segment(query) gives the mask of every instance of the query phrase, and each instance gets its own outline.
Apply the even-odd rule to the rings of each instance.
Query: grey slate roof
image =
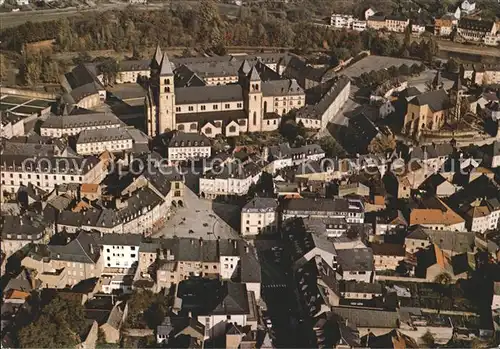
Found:
[[[275,80],[262,82],[262,90],[263,96],[284,96],[299,95],[303,95],[304,91],[293,78],[289,80]]]
[[[170,62],[167,54],[165,53],[163,53],[163,58],[161,63],[160,72],[160,76],[172,76],[173,74],[172,64]]]
[[[363,211],[361,207],[355,207],[351,206],[348,199],[340,198],[333,199],[327,198],[304,198],[300,199],[294,199],[285,201],[283,207],[283,211],[306,211],[310,212],[312,211],[323,212],[361,212]]]
[[[399,317],[397,312],[380,310],[346,307],[332,307],[331,311],[336,314],[347,320],[349,324],[354,324],[358,327],[369,328],[375,329],[376,328],[399,328],[398,323]]]
[[[276,146],[269,147],[269,154],[277,159],[283,159],[301,155],[304,154],[304,155],[319,154],[324,154],[324,150],[320,146],[316,144],[308,144],[301,147],[291,148],[288,143],[284,143]]]
[[[99,129],[90,129],[84,130],[80,133],[78,137],[77,144],[82,144],[100,142],[108,142],[122,140],[128,140],[132,138],[127,129],[118,127],[113,128]]]
[[[243,110],[231,110],[227,111],[215,111],[211,112],[189,113],[176,114],[176,119],[177,123],[197,122],[201,125],[209,122],[220,121],[224,123],[228,123],[233,120],[236,120],[247,119],[247,113]]]
[[[408,103],[421,106],[428,105],[430,109],[434,112],[436,112],[448,109],[452,106],[451,105],[449,97],[445,90],[441,89],[439,90],[429,91],[416,96]]]
[[[123,125],[123,123],[119,120],[117,116],[112,113],[108,112],[102,113],[96,112],[91,113],[74,113],[67,115],[60,116],[52,114],[45,120],[41,126],[42,129],[48,128],[65,129],[86,127],[101,126]]]
[[[237,84],[232,84],[228,85],[204,86],[196,86],[176,88],[175,92],[177,105],[188,104],[228,102],[243,101],[243,91],[241,86]]]
[[[187,133],[179,131],[175,133],[169,143],[169,147],[191,147],[198,146],[203,147],[210,146],[210,141],[205,135],[197,133]]]
[[[345,249],[337,250],[337,260],[339,265],[343,271],[361,271],[368,272],[373,271],[374,267],[373,260],[373,254],[371,248],[356,248],[354,249]]]
[[[81,231],[74,240],[65,245],[46,245],[50,254],[50,258],[57,260],[85,263],[89,263],[93,264],[97,262],[99,258],[99,250],[96,243],[91,234]]]
[[[242,212],[275,212],[277,208],[278,204],[276,200],[276,199],[273,198],[255,197],[243,207]]]
[[[128,234],[108,233],[104,234],[98,233],[91,233],[92,237],[97,245],[108,245],[131,246],[140,246],[141,242],[143,238],[141,234]]]

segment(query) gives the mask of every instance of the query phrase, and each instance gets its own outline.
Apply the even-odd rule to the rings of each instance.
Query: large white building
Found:
[[[43,122],[40,128],[40,134],[43,136],[58,138],[65,136],[74,136],[79,134],[84,131],[95,130],[109,130],[113,128],[118,128],[124,125],[118,118],[117,116],[109,112],[95,112],[77,108],[69,113],[66,112],[62,115],[50,114],[48,118]]]
[[[339,28],[343,28],[350,29],[354,20],[353,16],[351,15],[336,14],[332,14],[330,23],[332,27]]]
[[[325,157],[325,152],[318,144],[310,144],[295,148],[291,148],[288,143],[285,143],[274,146],[272,146],[264,150],[263,157],[267,160],[269,157],[270,163],[268,167],[273,173],[278,170],[283,168],[300,165],[308,162],[309,161],[318,161]]]
[[[13,113],[7,112],[0,112],[0,137],[2,138],[9,139],[15,136],[22,136],[25,134],[24,125],[24,121],[22,116]]]
[[[278,214],[277,210],[278,206],[276,199],[272,198],[257,197],[253,199],[242,208],[241,217],[241,233],[243,236],[250,235],[255,235],[268,232],[277,232]]]
[[[20,186],[26,186],[30,183],[44,190],[50,191],[58,185],[69,183],[75,183],[79,184],[88,183],[100,183],[107,174],[106,162],[103,158],[89,157],[84,158],[68,157],[46,157],[36,158],[20,155],[3,155],[0,167],[1,173],[2,192],[6,191],[14,193],[18,191]]]
[[[127,151],[131,150],[133,147],[133,138],[125,128],[110,128],[108,129],[98,129],[82,131],[79,135],[76,145],[76,150],[78,154],[83,155],[99,154],[105,151],[109,151],[113,153]]]
[[[193,160],[197,160],[211,157],[211,144],[208,138],[204,135],[200,133],[188,133],[177,131],[169,142],[168,153],[168,157],[169,161],[174,163],[180,161]]]
[[[364,208],[363,204],[360,200],[341,198],[332,199],[328,198],[303,198],[301,199],[294,199],[284,202],[282,213],[283,220],[296,217],[331,218],[345,218],[347,223],[364,223]]]
[[[247,194],[249,189],[252,184],[256,184],[260,178],[262,172],[262,167],[256,163],[251,161],[243,164],[235,161],[225,164],[221,167],[210,170],[200,177],[199,182],[199,190],[201,198],[214,199],[219,196],[242,195]]]

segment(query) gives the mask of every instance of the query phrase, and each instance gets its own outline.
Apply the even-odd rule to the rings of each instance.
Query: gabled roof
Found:
[[[153,58],[150,65],[152,68],[159,67],[161,63],[163,55],[159,44],[157,44]]]
[[[255,67],[253,67],[249,75],[250,79],[250,81],[261,81],[260,76]]]
[[[434,112],[436,112],[448,109],[452,106],[450,102],[449,97],[445,90],[441,89],[440,90],[430,91],[423,93],[410,100],[410,104],[421,106],[428,105],[430,109]]]
[[[173,76],[172,64],[170,62],[166,53],[164,53],[163,56],[163,58],[161,62],[160,72],[160,76]]]

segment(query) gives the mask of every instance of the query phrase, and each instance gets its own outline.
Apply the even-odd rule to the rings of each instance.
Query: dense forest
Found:
[[[174,8],[152,11],[130,7],[122,11],[111,11],[89,14],[82,18],[63,19],[40,23],[29,22],[17,27],[4,29],[0,34],[2,49],[22,53],[24,44],[49,39],[55,39],[53,50],[57,52],[79,51],[84,58],[84,52],[94,50],[114,50],[118,52],[133,52],[133,59],[149,58],[144,54],[158,43],[164,47],[184,47],[204,52],[211,51],[217,54],[224,54],[226,46],[262,46],[291,49],[300,54],[319,49],[339,60],[353,56],[364,50],[371,50],[373,54],[386,55],[424,57],[429,61],[436,52],[437,46],[430,41],[410,44],[409,32],[403,41],[395,35],[368,30],[360,33],[352,31],[336,31],[324,26],[313,23],[309,13],[295,10],[287,12],[268,11],[264,8],[240,8],[238,16],[230,18],[220,14],[216,3],[211,0],[202,0],[198,7],[191,7],[180,3]],[[50,53],[24,54],[18,65],[22,82],[29,84],[57,82],[60,74],[65,72],[69,66],[79,62],[54,60]]]
[[[221,16],[215,3],[209,0],[204,0],[195,8],[179,5],[175,8],[156,11],[137,10],[131,7],[123,11],[112,11],[97,13],[78,19],[68,19],[39,23],[29,23],[16,27],[3,30],[0,37],[4,49],[20,52],[24,43],[48,39],[56,39],[56,50],[65,51],[80,51],[106,49],[113,49],[117,51],[134,50],[139,52],[147,47],[151,47],[159,43],[163,46],[183,46],[201,49],[213,48],[223,46],[264,46],[287,47],[305,50],[323,48],[327,49],[340,48],[357,51],[367,47],[376,35],[370,32],[362,33],[339,31],[333,31],[325,27],[313,24],[306,15],[293,11],[280,16],[280,12],[269,14],[266,9],[241,7],[238,18],[229,18]]]

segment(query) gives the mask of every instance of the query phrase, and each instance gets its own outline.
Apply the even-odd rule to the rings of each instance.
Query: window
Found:
[[[230,104],[225,104],[225,109],[230,109]]]
[[[233,133],[236,132],[236,127],[234,126],[230,126],[229,128],[229,132]]]
[[[237,103],[237,108],[241,108],[242,107],[242,103]]]
[[[193,106],[189,106],[188,109],[188,111],[193,111],[194,109],[194,107]]]
[[[253,125],[256,125],[257,123],[257,116],[255,111],[253,114]]]
[[[206,109],[206,106],[204,105],[203,105],[199,108],[203,111],[207,110]]]
[[[135,258],[136,256],[136,254],[132,254],[131,253],[130,258]]]
[[[210,127],[207,127],[205,131],[205,133],[210,134],[212,133],[212,131]]]
[[[176,112],[181,112],[181,107],[176,107]]]
[[[214,104],[213,106],[213,110],[218,110],[218,105]]]
[[[184,127],[185,129],[184,125],[180,124],[181,125],[177,125],[179,126],[177,127],[179,131],[184,131]]]

